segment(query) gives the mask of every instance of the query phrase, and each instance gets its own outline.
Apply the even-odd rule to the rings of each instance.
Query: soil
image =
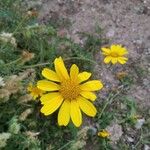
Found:
[[[85,32],[93,34],[97,34],[95,30],[96,26],[100,26],[103,30],[103,36],[110,40],[108,45],[115,44],[122,44],[128,49],[129,53],[129,60],[127,64],[123,69],[128,72],[133,72],[133,76],[135,77],[135,81],[128,93],[128,95],[134,98],[137,102],[141,108],[148,108],[150,105],[150,100],[149,95],[150,89],[149,87],[150,83],[150,79],[147,73],[150,71],[149,65],[150,49],[150,0],[49,0],[41,0],[41,6],[39,14],[39,21],[42,23],[46,23],[50,21],[55,18],[55,20],[67,20],[66,25],[60,26],[60,33],[65,34],[76,42],[82,45],[84,43],[84,39],[81,38],[78,33],[81,32]],[[117,66],[112,69],[108,69],[102,65],[100,69],[98,65],[94,68],[99,78],[102,78],[106,86],[112,85],[111,87],[118,85],[114,75],[114,70],[121,70],[119,66]],[[99,53],[95,58],[98,63],[102,59]],[[141,74],[142,70],[146,71],[146,75]],[[137,69],[139,70],[137,73]]]

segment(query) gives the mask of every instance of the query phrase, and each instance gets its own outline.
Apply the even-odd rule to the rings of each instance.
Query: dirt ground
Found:
[[[140,73],[142,69],[150,71],[149,65],[150,47],[150,0],[49,0],[41,0],[40,5],[39,22],[45,23],[55,18],[56,20],[59,19],[69,20],[70,25],[64,25],[60,27],[60,33],[66,34],[67,36],[71,38],[77,43],[83,44],[85,40],[81,38],[78,33],[81,32],[85,32],[95,34],[95,29],[98,24],[103,30],[103,36],[109,39],[109,44],[122,44],[127,48],[129,52],[129,56],[128,67],[124,67],[125,71],[128,71],[133,68],[133,75],[135,70],[139,69],[139,73],[137,71],[135,77],[137,82],[133,84],[130,91],[128,92],[129,96],[133,96],[141,108],[148,107],[150,106],[150,101],[149,94],[150,90],[149,86],[150,79],[147,73],[143,77]],[[115,81],[113,73],[113,69],[109,71],[103,68],[96,67],[95,69],[100,78],[103,76],[105,76],[101,79],[105,81],[106,86],[111,84],[112,86],[119,84]],[[101,59],[100,52],[95,58],[98,63]],[[133,63],[133,66],[129,65]]]

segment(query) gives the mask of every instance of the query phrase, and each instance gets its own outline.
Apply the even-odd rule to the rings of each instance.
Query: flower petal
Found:
[[[68,71],[67,70],[61,57],[57,58],[56,58],[54,62],[55,68],[57,74],[61,80],[68,79],[69,79]]]
[[[46,79],[54,81],[60,82],[60,80],[57,74],[53,71],[47,68],[45,68],[42,70],[42,74]]]
[[[58,123],[60,126],[64,125],[64,126],[68,125],[70,118],[70,109],[71,105],[70,100],[65,100],[60,108],[58,115]]]
[[[77,102],[77,100],[71,100],[71,117],[72,121],[76,127],[79,127],[81,125],[82,121],[82,116],[79,106]]]
[[[108,48],[103,48],[105,47],[101,48],[101,50],[102,50],[104,55],[109,55],[110,53],[110,49]]]
[[[112,58],[111,60],[112,64],[116,64],[117,62],[117,58]]]
[[[125,61],[127,61],[129,59],[125,57],[118,57]]]
[[[116,52],[116,50],[121,46],[119,45],[113,45],[115,44],[111,45],[110,50],[111,48],[111,52]]]
[[[82,91],[81,90],[80,95],[87,99],[92,100],[90,101],[95,101],[96,97],[97,98],[95,94],[92,92],[86,91]]]
[[[106,63],[106,64],[110,62],[112,58],[111,56],[107,56],[106,58],[105,56],[104,63]]]
[[[79,83],[80,83],[89,79],[91,75],[91,73],[87,72],[81,72],[83,73],[79,73],[78,76]]]
[[[120,64],[125,64],[127,62],[128,58],[123,57],[119,57],[118,60]]]
[[[45,115],[49,115],[56,111],[60,106],[61,105],[63,101],[63,97],[60,96],[56,98],[51,100],[47,103],[41,108],[41,112]]]
[[[40,97],[41,104],[45,104],[52,100],[55,100],[56,98],[61,96],[62,95],[58,92],[53,92],[46,94],[42,95],[41,99]]]
[[[56,91],[60,89],[60,85],[57,84],[53,82],[45,80],[41,80],[37,82],[37,87],[42,90],[47,91]]]
[[[93,81],[89,81],[80,85],[80,89],[84,91],[95,91],[100,90],[103,86],[102,82],[98,80],[91,80]]]
[[[125,47],[121,47],[119,50],[119,55],[122,56],[128,54],[128,52],[126,48]]]
[[[90,102],[84,98],[83,97],[79,97],[77,100],[78,103],[82,111],[89,116],[94,117],[96,115],[97,111],[94,105]]]
[[[113,52],[117,53],[121,56],[122,56],[126,54],[128,54],[128,52],[126,48],[121,45],[112,45],[111,48],[111,52]]]
[[[78,69],[77,65],[73,64],[71,67],[70,72],[70,77],[72,80],[76,80],[78,76],[79,72],[79,67]]]

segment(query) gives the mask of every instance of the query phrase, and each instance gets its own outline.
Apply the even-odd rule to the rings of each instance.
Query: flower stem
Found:
[[[49,63],[51,62],[47,62],[45,63],[41,63],[33,65],[25,66],[22,68],[31,68],[43,66],[51,64]]]
[[[6,64],[4,65],[8,66],[12,64],[16,63],[22,59],[23,58],[19,58]]]
[[[72,140],[70,141],[58,149],[58,150],[62,150],[72,143],[74,141]]]
[[[17,26],[15,30],[14,30],[12,34],[15,34],[22,25],[27,18],[27,15],[25,15],[25,16],[20,22]]]
[[[115,97],[117,97],[121,92],[123,88],[123,86],[120,86],[118,89],[117,93],[112,96],[111,93],[109,96],[102,110],[101,111],[100,116],[99,114],[99,118],[101,118],[104,112],[108,105],[112,103]]]
[[[69,58],[64,59],[64,61],[74,60],[72,59],[77,60],[81,60],[90,62],[96,65],[99,65],[97,62],[86,58],[74,57],[71,57]],[[41,63],[33,65],[28,66],[24,66],[24,68],[30,68],[42,66],[48,65],[51,63],[49,62],[44,62],[46,63]]]
[[[64,59],[64,61],[74,60],[72,59],[77,60],[81,60],[90,62],[96,65],[98,65],[98,63],[97,62],[87,58],[81,57],[71,57],[69,58]]]

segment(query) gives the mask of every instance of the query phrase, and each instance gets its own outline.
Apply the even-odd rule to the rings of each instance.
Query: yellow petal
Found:
[[[108,48],[101,48],[103,52],[104,55],[109,55],[110,53],[110,49]]]
[[[119,57],[118,60],[120,64],[125,64],[128,59],[124,57]]]
[[[54,81],[60,82],[60,80],[57,74],[53,71],[47,68],[45,68],[42,70],[42,74],[46,79]]]
[[[78,69],[77,65],[73,64],[71,67],[70,72],[70,77],[72,80],[76,80],[78,77],[79,71],[79,67]]]
[[[86,91],[82,91],[81,90],[80,95],[87,99],[92,100],[90,101],[95,101],[96,97],[97,98],[95,94],[92,92]]]
[[[63,97],[59,96],[61,97],[58,97],[54,99],[51,100],[47,103],[41,108],[41,112],[45,115],[49,115],[56,111],[60,106],[61,105],[63,101]]]
[[[125,57],[118,57],[125,61],[127,61],[129,59]]]
[[[45,80],[41,80],[37,82],[37,87],[42,90],[47,91],[56,91],[60,89],[60,85],[57,84],[53,82]]]
[[[57,58],[56,58],[54,62],[55,68],[57,74],[61,80],[68,79],[69,79],[69,76],[67,70],[61,57]]]
[[[115,64],[117,63],[117,58],[112,58],[111,61],[114,65]]]
[[[128,54],[128,52],[126,48],[122,47],[119,51],[119,55],[122,56]]]
[[[82,121],[82,116],[79,106],[77,102],[77,100],[71,100],[71,112],[70,113],[72,121],[76,127],[79,127],[81,125]]]
[[[115,48],[114,48],[119,55],[122,56],[126,54],[128,54],[128,52],[126,48],[121,45],[115,45]]]
[[[111,52],[114,52],[115,50],[115,53],[117,48],[118,50],[118,46],[116,45],[111,45],[110,50],[111,48]],[[120,46],[120,45],[119,44],[119,46]]]
[[[45,104],[52,100],[55,100],[56,98],[61,96],[62,95],[58,92],[53,92],[51,93],[50,93],[42,95],[41,99],[40,97],[41,104]]]
[[[94,105],[90,102],[84,98],[83,97],[79,97],[77,100],[77,102],[78,102],[80,107],[83,112],[89,116],[94,117],[96,115],[97,111]]]
[[[128,54],[128,52],[126,48],[121,46],[122,45],[112,45],[111,48],[111,52],[119,53],[117,54],[120,56],[124,56],[122,55]]]
[[[91,80],[93,81],[89,81],[80,85],[80,89],[84,91],[95,91],[100,90],[103,86],[102,82],[98,80]]]
[[[110,62],[112,58],[111,56],[107,56],[106,58],[105,56],[104,63],[106,63],[106,64]]]
[[[79,73],[78,76],[79,83],[80,83],[89,79],[91,75],[91,73],[87,72],[81,72],[83,73]]]
[[[58,123],[61,127],[62,125],[67,126],[68,125],[70,118],[70,109],[71,105],[70,100],[65,100],[60,108],[58,115]]]

